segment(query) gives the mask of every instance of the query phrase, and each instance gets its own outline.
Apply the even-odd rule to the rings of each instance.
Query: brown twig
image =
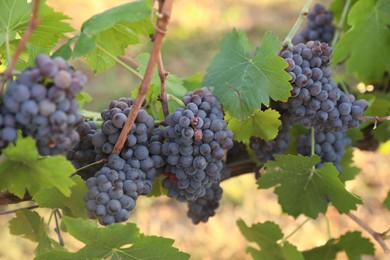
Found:
[[[373,129],[376,129],[378,123],[385,121],[386,121],[390,120],[390,116],[381,117],[375,116],[362,116],[357,118],[359,119],[357,120],[370,120],[374,121],[374,125]]]
[[[160,51],[157,63],[159,78],[160,76],[161,88],[161,93],[158,98],[158,99],[161,103],[163,111],[164,117],[167,117],[169,113],[168,104],[167,94],[166,89],[166,80],[169,73],[164,70],[164,66],[163,65],[161,52]]]
[[[15,213],[21,210],[25,210],[25,209],[27,210],[34,209],[39,207],[39,205],[31,205],[31,206],[20,208],[16,208],[18,209],[11,210],[0,212],[0,215],[3,215]]]
[[[128,115],[128,119],[121,132],[112,152],[114,154],[119,154],[123,147],[125,142],[134,122],[144,100],[147,92],[150,86],[151,81],[155,66],[157,62],[158,58],[162,45],[164,36],[165,36],[171,13],[173,2],[173,0],[165,0],[160,3],[161,11],[158,16],[156,28],[156,35],[154,39],[154,43],[152,52],[146,69],[145,74],[138,93],[131,110]]]
[[[26,45],[32,33],[40,21],[38,15],[40,0],[35,0],[33,4],[32,13],[28,26],[26,30],[20,40],[15,52],[6,69],[2,74],[2,78],[0,80],[0,96],[1,96],[4,86],[7,80],[11,78],[13,76],[13,72],[19,58],[19,57],[25,48]]]
[[[345,214],[361,227],[365,230],[377,241],[384,251],[386,253],[390,252],[389,251],[389,249],[386,244],[384,240],[385,235],[386,231],[385,233],[379,233],[373,230],[368,224],[358,217],[352,213],[350,212],[349,212]]]

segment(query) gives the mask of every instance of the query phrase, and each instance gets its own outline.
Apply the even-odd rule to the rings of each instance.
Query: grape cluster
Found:
[[[202,197],[198,198],[194,201],[188,201],[188,209],[187,216],[193,220],[191,221],[195,224],[202,222],[207,222],[209,218],[215,215],[215,211],[219,206],[219,202],[222,197],[223,190],[218,184],[214,183],[210,187],[206,189],[206,194]],[[230,175],[230,171],[224,163],[221,170],[221,174],[223,179],[227,179]]]
[[[84,155],[89,154],[103,158],[108,158],[108,162],[95,172],[94,176],[89,178],[87,182],[88,191],[84,197],[89,214],[91,218],[98,218],[101,224],[106,225],[116,222],[120,222],[125,221],[129,218],[130,212],[134,207],[136,201],[139,195],[145,195],[150,193],[158,166],[149,151],[149,147],[154,129],[154,120],[145,110],[141,109],[138,113],[135,122],[126,139],[124,147],[119,155],[111,154],[115,144],[131,110],[133,103],[133,99],[129,98],[122,98],[111,102],[108,109],[104,109],[101,113],[103,121],[100,129],[95,130],[90,127],[89,130],[87,144],[84,151],[79,151]],[[87,128],[83,131],[87,132]]]
[[[24,70],[18,78],[8,84],[3,101],[6,111],[12,115],[15,119],[17,128],[21,129],[24,135],[29,135],[36,139],[37,146],[38,150],[41,155],[48,155],[63,154],[79,143],[79,135],[75,129],[78,124],[82,121],[82,117],[78,112],[79,105],[75,99],[75,95],[82,89],[87,80],[86,76],[79,71],[75,71],[60,57],[56,57],[52,59],[48,55],[41,54],[36,57],[36,67],[31,68]],[[13,133],[8,135],[8,139],[15,134]]]
[[[288,145],[290,141],[291,137],[290,132],[290,121],[288,113],[283,112],[281,116],[282,125],[281,126],[276,137],[272,140],[266,141],[258,137],[252,136],[249,143],[251,148],[254,152],[256,157],[259,162],[265,162],[269,160],[273,160],[273,154],[280,154],[284,151],[288,149]]]
[[[362,116],[363,111],[367,108],[368,104],[366,100],[355,100],[354,95],[348,95],[339,89],[336,83],[330,79],[332,73],[329,67],[331,60],[332,49],[328,44],[317,41],[310,41],[305,44],[301,43],[293,46],[292,50],[285,50],[280,54],[288,64],[286,70],[292,77],[291,83],[293,87],[292,94],[288,101],[290,115],[292,122],[299,123],[308,128],[314,127],[316,130],[325,131],[346,131],[347,129],[357,127],[360,123],[358,118]]]
[[[315,132],[315,145],[314,149],[316,154],[321,157],[321,162],[316,166],[319,167],[326,162],[332,162],[340,173],[342,169],[340,163],[345,151],[346,146],[350,144],[351,140],[345,132]],[[301,135],[297,137],[297,151],[301,154],[307,156],[311,154],[311,134],[307,135]]]
[[[166,127],[162,129],[162,133],[163,141],[161,147],[161,153],[166,162],[165,171],[167,175],[163,182],[164,187],[168,190],[168,195],[180,201],[193,201],[206,195],[206,189],[213,184],[218,184],[221,179],[222,160],[225,155],[225,149],[230,149],[233,145],[233,132],[227,129],[227,125],[223,118],[223,112],[220,103],[208,88],[205,87],[188,93],[182,99],[186,107],[184,108],[177,108],[175,112],[167,116],[165,121]]]
[[[96,172],[95,176],[88,179],[86,183],[89,191],[85,194],[84,199],[86,202],[86,207],[91,218],[97,218],[102,225],[108,225],[117,222],[124,222],[129,218],[131,210],[135,207],[136,201],[139,195],[149,194],[152,188],[153,179],[149,179],[146,173],[140,169],[132,167],[128,162],[116,154],[113,154],[108,157],[108,161],[100,170]]]
[[[295,35],[292,41],[293,44],[304,43],[311,41],[318,40],[326,43],[331,44],[334,36],[335,28],[333,24],[333,12],[326,10],[325,6],[318,3],[316,3],[311,11],[307,15],[307,23],[306,27],[301,30],[299,34]]]

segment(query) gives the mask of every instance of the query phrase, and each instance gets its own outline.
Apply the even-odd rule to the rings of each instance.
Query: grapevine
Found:
[[[265,32],[261,40],[236,28],[225,34],[217,51],[213,49],[215,37],[202,37],[202,30],[197,28],[195,37],[177,17],[183,17],[200,26],[182,6],[193,4],[200,11],[203,3],[140,0],[128,2],[92,16],[78,28],[72,28],[69,17],[51,7],[47,1],[26,1],[4,0],[0,2],[0,62],[0,166],[0,216],[6,215],[10,233],[36,242],[35,259],[80,259],[91,258],[144,259],[148,258],[171,259],[245,257],[244,251],[256,259],[319,259],[326,250],[328,259],[335,259],[341,251],[352,259],[360,259],[365,255],[387,258],[389,231],[386,226],[377,226],[368,215],[388,216],[390,207],[390,194],[385,182],[379,184],[362,173],[355,155],[359,150],[388,151],[390,102],[388,97],[389,73],[390,6],[387,0],[367,1],[334,0],[327,6],[306,0],[288,34],[281,41],[274,32]],[[187,246],[199,238],[197,231],[207,228],[207,242],[234,252],[198,252]],[[135,76],[122,81],[113,76],[108,83],[92,74],[109,73],[112,66],[122,66],[120,74]],[[222,232],[226,224],[220,217],[228,217],[227,234],[237,237],[237,241],[225,237],[222,245],[213,240],[213,227]],[[248,175],[261,197],[251,192],[252,201],[241,196],[247,188],[242,175]],[[203,59],[196,47],[202,41],[202,53],[210,54],[208,67],[197,63],[196,75],[189,63]],[[304,238],[313,219],[322,233],[311,242]],[[248,221],[258,221],[248,226],[242,219],[245,203],[254,209]],[[202,12],[202,21],[216,23],[207,27],[210,32],[221,29],[215,20],[208,20],[208,12]],[[191,52],[182,54],[181,43],[191,36]],[[80,240],[85,245],[71,251],[70,236]],[[277,218],[266,220],[275,207],[279,209]],[[213,17],[220,17],[214,5],[209,5]],[[345,226],[346,233],[335,232],[339,223]],[[173,52],[180,55],[180,63],[168,56]],[[378,180],[386,179],[387,173],[378,172]],[[191,76],[178,76],[187,70],[192,71]],[[347,225],[344,221],[352,221],[358,228]],[[239,7],[249,11],[244,0]],[[180,229],[181,237],[175,235],[174,228]],[[113,98],[105,98],[105,93],[115,94]],[[168,234],[177,240],[158,236]],[[228,14],[233,19],[238,9]],[[257,246],[246,245],[243,238]],[[183,209],[183,218],[175,219]],[[296,228],[285,232],[295,222]],[[237,28],[247,27],[241,21]],[[310,242],[317,244],[313,249],[309,247]],[[368,192],[374,185],[374,195]],[[104,85],[104,93],[97,87]],[[139,215],[147,209],[147,216]],[[145,222],[149,226],[144,235]],[[272,189],[268,195],[264,189]]]

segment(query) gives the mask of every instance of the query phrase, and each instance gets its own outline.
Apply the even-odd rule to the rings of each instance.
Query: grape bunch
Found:
[[[161,132],[163,139],[161,147],[161,153],[166,163],[165,170],[167,177],[163,180],[163,185],[168,191],[168,195],[180,201],[193,201],[206,195],[206,189],[213,184],[218,184],[221,179],[222,160],[225,155],[225,149],[230,149],[233,145],[233,132],[227,129],[227,124],[223,117],[223,112],[220,103],[208,88],[205,87],[188,93],[182,99],[186,107],[184,108],[177,108],[175,112],[167,116],[165,121],[166,127]]]
[[[326,10],[325,6],[318,3],[316,3],[311,11],[307,15],[307,24],[292,40],[292,44],[304,43],[316,40],[330,44],[333,39],[335,31],[335,27],[333,24],[333,12]]]
[[[79,143],[79,135],[75,129],[78,124],[82,121],[82,116],[78,112],[79,105],[75,98],[76,94],[82,89],[87,80],[86,76],[79,71],[75,71],[60,57],[56,57],[52,59],[48,55],[41,54],[36,57],[36,67],[31,68],[24,70],[18,78],[8,84],[3,100],[5,110],[13,116],[16,122],[16,127],[21,129],[24,135],[31,136],[36,139],[37,148],[41,155],[48,155],[63,154]]]
[[[342,158],[345,152],[345,148],[351,143],[351,139],[347,135],[345,132],[321,132],[315,132],[315,144],[314,149],[316,154],[321,157],[321,162],[316,166],[320,168],[322,164],[326,162],[332,162],[340,173],[342,169],[340,163]],[[311,153],[311,134],[307,135],[301,135],[297,137],[297,152],[308,157]]]
[[[288,64],[286,70],[292,77],[291,83],[293,88],[292,95],[288,100],[289,110],[292,122],[300,123],[307,128],[313,127],[317,130],[324,131],[345,131],[351,128],[357,127],[360,123],[359,118],[368,105],[367,100],[355,100],[354,95],[348,95],[339,89],[337,85],[331,78],[332,72],[329,66],[331,59],[332,49],[328,44],[317,41],[310,41],[305,44],[301,43],[293,46],[292,50],[285,50],[280,54]]]
[[[82,147],[79,152],[84,155],[90,154],[102,158],[107,158],[107,162],[94,173],[93,177],[88,178],[86,182],[88,190],[84,197],[90,218],[98,218],[102,225],[107,225],[116,222],[122,222],[128,219],[137,199],[139,195],[145,195],[151,192],[154,179],[156,175],[156,171],[159,167],[152,158],[149,148],[154,130],[154,119],[143,109],[139,110],[135,122],[126,139],[124,147],[119,155],[111,153],[115,144],[131,110],[134,101],[130,98],[122,98],[111,102],[108,109],[104,109],[101,113],[103,121],[100,129],[95,130],[90,127],[89,129],[87,145]],[[83,131],[87,132],[87,127]]]
[[[252,136],[249,143],[251,148],[254,152],[256,157],[259,162],[265,162],[269,160],[273,160],[273,154],[280,154],[284,151],[288,149],[288,145],[290,141],[291,137],[290,132],[290,121],[288,113],[282,112],[281,118],[282,124],[280,128],[276,137],[272,140],[266,141],[258,137]]]
[[[201,222],[207,222],[209,218],[215,215],[215,211],[219,206],[219,201],[221,201],[223,190],[218,183],[213,183],[210,187],[206,189],[206,194],[202,197],[198,198],[194,201],[188,201],[188,209],[187,216],[191,219],[194,224],[198,224]],[[222,179],[227,179],[230,175],[230,171],[223,162],[223,167],[221,170]]]
[[[128,162],[116,154],[113,154],[108,157],[108,161],[100,170],[96,172],[95,176],[88,179],[86,183],[88,190],[84,197],[90,218],[97,218],[102,225],[108,225],[117,222],[123,222],[129,219],[131,209],[135,207],[138,196],[149,194],[152,188],[153,179],[149,179],[146,173],[140,169],[132,167]]]

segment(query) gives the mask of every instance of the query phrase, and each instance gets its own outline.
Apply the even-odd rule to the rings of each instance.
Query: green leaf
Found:
[[[278,201],[284,212],[296,217],[303,214],[314,219],[321,213],[325,213],[328,204],[329,199],[340,213],[345,213],[356,208],[357,204],[361,203],[360,198],[348,192],[338,177],[338,170],[330,163],[326,163],[320,168],[316,170],[315,166],[321,159],[316,155],[309,157],[289,155],[274,155],[275,161],[269,161],[264,165],[268,172],[258,180],[259,188],[269,188],[276,185],[275,192],[278,196]]]
[[[354,163],[352,159],[353,157],[353,148],[351,147],[347,147],[343,156],[340,164],[342,168],[342,170],[338,177],[343,182],[350,180],[353,180],[355,177],[360,171],[360,169],[358,167],[354,166]]]
[[[19,197],[23,197],[27,189],[29,194],[33,196],[42,189],[46,189],[51,187],[55,187],[66,196],[71,195],[71,187],[76,183],[69,177],[75,170],[73,165],[63,156],[40,157],[36,148],[34,139],[30,137],[23,138],[19,136],[15,144],[10,144],[7,148],[3,150],[3,155],[4,159],[0,165],[0,191],[8,190]]]
[[[27,27],[31,14],[32,3],[27,3],[27,1],[13,0],[5,0],[0,2],[0,22],[0,47],[6,44],[4,39],[8,38],[11,44],[10,48],[14,49],[19,42],[20,37],[27,28]],[[39,10],[39,15],[40,22],[33,32],[29,40],[29,44],[37,46],[41,48],[51,49],[58,43],[59,39],[66,38],[65,33],[74,31],[75,30],[65,21],[70,19],[63,14],[54,10],[46,5],[45,1],[42,1]],[[5,48],[1,48],[0,53],[5,53]]]
[[[38,242],[38,245],[36,249],[37,254],[46,252],[52,250],[54,245],[57,244],[53,240],[49,238],[46,232],[46,227],[43,218],[39,216],[38,212],[27,210],[23,210],[16,212],[16,217],[10,220],[9,225],[10,233],[14,235],[21,236],[26,239],[28,239],[34,242]]]
[[[348,232],[337,239],[330,239],[325,245],[303,252],[305,259],[309,260],[313,259],[314,260],[318,259],[331,260],[335,259],[337,254],[344,250],[350,260],[355,260],[361,259],[363,255],[374,255],[375,252],[373,244],[371,243],[369,239],[362,237],[361,233],[357,231],[353,232]]]
[[[126,48],[130,45],[138,44],[140,41],[140,35],[147,36],[153,32],[154,28],[150,19],[151,7],[151,1],[145,0],[141,0],[121,5],[108,10],[92,17],[83,24],[81,30],[81,34],[76,40],[73,57],[86,56],[88,64],[96,74],[116,64],[115,58],[119,55],[123,55]]]
[[[222,104],[225,110],[238,119],[242,119],[252,114],[254,110],[260,109],[262,104],[268,105],[271,98],[275,100],[286,101],[290,95],[291,86],[289,82],[290,77],[284,69],[287,67],[287,63],[280,57],[276,53],[281,49],[281,45],[277,38],[269,32],[264,33],[263,41],[260,47],[256,48],[253,54],[250,53],[248,40],[245,33],[240,33],[235,30],[225,36],[220,47],[220,51],[213,60],[207,71],[202,85],[213,87],[213,92]]]
[[[390,191],[389,191],[385,200],[384,201],[384,205],[389,211],[390,209]]]
[[[264,111],[258,110],[253,114],[251,116],[247,117],[242,120],[226,115],[225,118],[228,122],[228,128],[234,132],[234,139],[241,142],[248,143],[251,136],[257,136],[267,141],[273,139],[277,136],[278,130],[282,122],[278,119],[280,115],[276,110],[268,109]]]
[[[158,237],[141,235],[138,229],[133,223],[121,224],[113,224],[103,228],[97,227],[93,222],[64,216],[63,221],[66,226],[68,232],[78,240],[86,244],[82,249],[74,253],[56,250],[37,256],[37,259],[93,259],[97,258],[126,259],[188,259],[189,255],[179,251],[172,246],[174,240]]]
[[[76,182],[76,185],[71,188],[71,194],[68,198],[56,188],[41,189],[34,197],[34,200],[38,203],[40,207],[43,207],[55,209],[55,208],[68,209],[72,214],[72,216],[84,218],[86,217],[85,204],[83,197],[87,189],[85,183],[80,176],[76,175],[71,178]]]
[[[167,189],[162,185],[162,183],[165,178],[165,176],[157,176],[154,180],[153,186],[152,187],[152,191],[146,196],[151,197],[156,197],[164,195],[168,195]]]
[[[361,80],[365,82],[370,82],[381,79],[386,71],[390,71],[390,62],[388,57],[390,57],[390,31],[388,27],[390,23],[390,1],[386,0],[359,0],[353,7],[348,16],[348,24],[352,27],[343,36],[336,45],[334,51],[333,60],[336,64],[346,59],[347,70],[355,74]]]
[[[345,4],[345,1],[343,0],[334,0],[329,6],[329,10],[332,11],[334,19],[334,24],[338,24],[341,18],[342,12],[344,8]],[[343,32],[348,30],[350,27],[347,23],[347,19],[345,19],[342,29]],[[350,8],[359,0],[351,0],[350,7]]]
[[[362,255],[374,255],[375,251],[374,246],[370,241],[369,239],[362,237],[362,236],[361,232],[357,231],[353,232],[349,232],[341,236],[339,240],[338,245],[341,249],[345,251],[347,255],[349,260],[357,260],[361,259]]]
[[[302,255],[295,246],[286,241],[279,242],[284,236],[279,226],[273,222],[268,221],[263,223],[258,223],[248,227],[243,220],[238,220],[237,224],[241,232],[245,237],[248,241],[257,243],[256,244],[260,247],[260,251],[252,247],[248,247],[248,251],[254,259],[280,259],[287,260],[304,259]]]
[[[86,92],[84,91],[77,93],[75,100],[79,103],[81,109],[82,108],[83,108],[85,104],[91,102],[93,98]]]

